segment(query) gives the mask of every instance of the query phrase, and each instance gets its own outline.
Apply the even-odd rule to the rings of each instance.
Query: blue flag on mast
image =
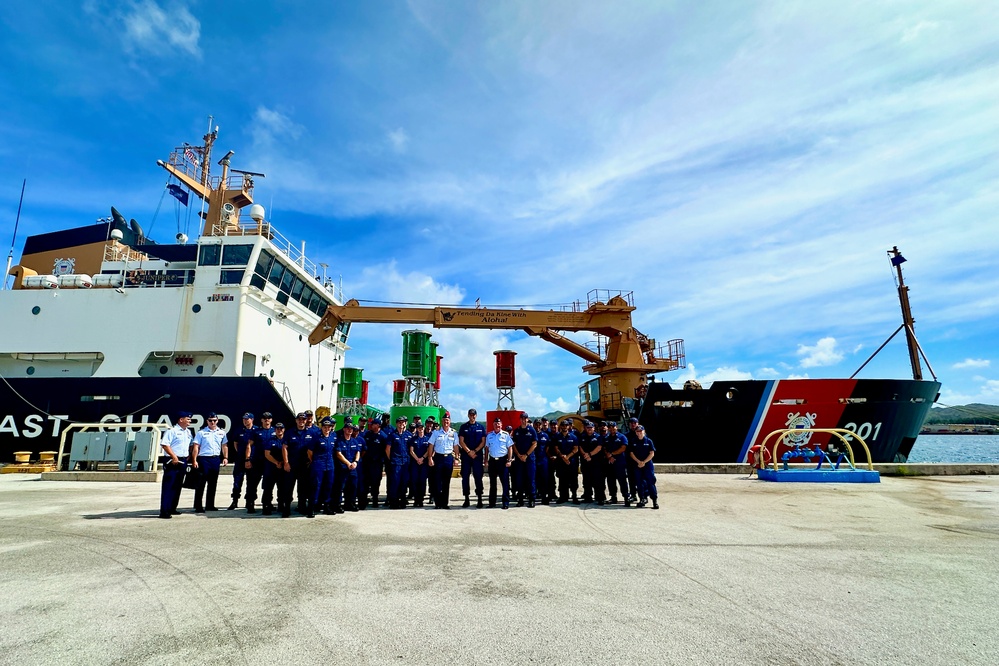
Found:
[[[189,196],[187,191],[177,184],[169,184],[167,187],[167,191],[185,206],[188,206]]]

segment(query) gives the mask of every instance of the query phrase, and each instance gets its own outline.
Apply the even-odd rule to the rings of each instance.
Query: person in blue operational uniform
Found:
[[[565,419],[560,423],[558,432],[553,438],[553,444],[557,453],[556,464],[559,496],[556,504],[563,504],[569,501],[570,493],[573,504],[580,504],[577,497],[578,485],[578,438],[570,429],[569,419]]]
[[[608,492],[608,504],[617,504],[617,491],[619,487],[625,507],[631,505],[630,487],[628,483],[627,460],[627,452],[628,442],[626,437],[618,432],[617,422],[609,421],[603,424],[601,436],[603,441],[603,450],[606,461],[606,476]]]
[[[306,426],[307,420],[307,415],[303,412],[296,415],[296,424],[294,428],[285,434],[285,455],[290,467],[290,472],[286,474],[285,483],[287,487],[286,495],[289,501],[289,512],[293,490],[297,495],[297,510],[303,514],[308,513],[308,506],[312,493],[310,483],[307,451],[311,446],[316,436],[312,429]]]
[[[228,448],[229,446],[228,456],[233,464],[233,484],[231,496],[232,500],[227,510],[236,510],[241,495],[243,483],[251,464],[248,464],[247,452],[251,447],[251,443],[256,435],[257,428],[254,424],[254,414],[250,412],[245,412],[242,418],[242,427],[234,432],[229,439]],[[247,492],[248,503],[250,492],[248,487]]]
[[[170,519],[175,514],[179,513],[178,506],[192,438],[189,428],[192,414],[187,411],[180,411],[177,416],[177,421],[175,425],[164,433],[160,440],[160,445],[163,451],[160,462],[163,472],[159,518]]]
[[[195,512],[216,511],[215,499],[220,467],[228,464],[227,449],[226,445],[228,441],[226,432],[218,427],[218,416],[213,412],[206,416],[206,426],[198,432],[194,439],[191,453],[194,458],[194,466],[198,468],[200,472],[198,485],[195,491]]]
[[[358,435],[358,428],[348,423],[342,430],[343,436],[337,438],[335,452],[336,473],[334,479],[333,503],[334,513],[344,513],[344,507],[349,511],[355,512],[359,511],[358,502],[362,469],[361,460],[364,447],[364,439]]]
[[[387,501],[390,509],[402,509],[406,507],[408,488],[409,444],[412,436],[407,427],[408,417],[400,415],[396,420],[396,428],[386,436],[385,456],[386,460],[387,494]]]
[[[369,430],[364,434],[365,446],[362,462],[363,478],[361,482],[364,489],[360,508],[364,509],[370,504],[374,508],[378,508],[378,503],[382,476],[385,463],[385,448],[386,440],[383,431],[383,423],[388,420],[388,414],[384,414],[381,422],[373,418],[369,423]]]
[[[307,457],[309,461],[310,477],[312,493],[310,504],[305,515],[310,518],[314,517],[316,511],[321,510],[331,516],[333,512],[330,497],[332,492],[334,469],[333,454],[336,443],[336,435],[333,430],[335,423],[333,417],[327,416],[320,420],[320,436],[313,439],[310,446],[307,450]]]
[[[556,416],[548,423],[548,433],[549,443],[547,447],[548,461],[548,496],[551,501],[555,501],[558,495],[557,490],[557,480],[556,473],[558,465],[558,452],[555,443],[555,438],[558,433],[558,420]]]
[[[659,509],[653,460],[655,453],[655,446],[651,439],[645,436],[645,427],[639,424],[635,430],[636,441],[630,446],[628,455],[635,463],[638,482],[638,507],[645,507],[650,497],[652,501],[652,509],[657,510]]]
[[[604,491],[605,483],[604,477],[605,457],[602,452],[602,441],[595,431],[595,424],[587,419],[584,423],[584,431],[579,437],[579,455],[583,486],[583,502],[592,502],[595,498],[599,506],[605,504],[605,495]]]
[[[264,431],[258,446],[262,449],[264,458],[262,480],[262,515],[271,515],[274,511],[273,501],[276,487],[279,512],[283,514],[287,503],[291,500],[284,497],[284,476],[286,472],[286,468],[290,471],[284,459],[284,443],[285,425],[281,423],[276,423],[273,428]]]
[[[497,416],[493,422],[493,428],[486,437],[486,447],[488,451],[489,500],[488,507],[495,508],[497,500],[497,478],[499,478],[502,485],[502,509],[508,509],[510,497],[510,470],[512,463],[514,446],[512,437],[503,429],[502,420]]]
[[[526,499],[528,507],[533,508],[535,504],[536,483],[536,472],[535,451],[537,447],[537,434],[530,422],[529,416],[525,411],[520,414],[520,426],[513,431],[512,438],[514,443],[513,460],[513,485],[518,507],[523,507]]]
[[[483,458],[483,450],[485,446],[486,429],[482,424],[477,422],[477,411],[473,408],[468,410],[468,421],[461,426],[458,431],[461,454],[461,461],[460,466],[464,499],[463,508],[468,508],[470,504],[470,475],[474,478],[475,489],[477,498],[477,508],[483,508],[483,475],[484,471]]]
[[[429,438],[424,433],[424,425],[420,422],[416,427],[415,432],[409,443],[409,483],[411,490],[410,496],[414,499],[414,507],[423,507],[427,492],[427,487],[429,464]]]
[[[550,438],[548,430],[548,420],[543,418],[534,420],[534,426],[537,436],[537,447],[534,454],[535,458],[535,470],[536,500],[546,505],[550,504],[553,495],[549,481],[549,466],[548,449],[550,445]]]
[[[433,490],[433,497],[436,508],[441,509],[448,509],[450,485],[454,463],[454,458],[458,451],[457,433],[452,429],[450,415],[446,412],[442,419],[442,426],[434,431],[429,437],[429,445],[433,452],[433,456],[430,461]]]
[[[637,489],[638,485],[637,476],[637,466],[632,459],[630,455],[626,455],[626,461],[629,486],[634,501],[637,501]],[[637,440],[636,431],[639,424],[639,418],[631,417],[628,422],[628,431],[624,433],[629,447],[633,446]]]
[[[246,500],[247,513],[255,513],[255,504],[257,497],[258,488],[261,484],[265,467],[264,448],[264,439],[273,434],[274,430],[272,426],[273,416],[271,412],[263,412],[261,416],[261,425],[257,428],[255,436],[251,441],[250,448],[247,453],[246,478],[247,483],[245,496]]]

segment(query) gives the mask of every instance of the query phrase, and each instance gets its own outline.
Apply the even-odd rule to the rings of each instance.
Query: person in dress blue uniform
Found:
[[[265,450],[264,440],[273,434],[275,430],[272,426],[273,416],[270,412],[264,412],[261,416],[261,426],[256,429],[248,445],[244,463],[246,480],[246,505],[247,513],[256,513],[255,504],[257,497],[257,492],[266,466],[264,454]]]
[[[508,509],[510,496],[510,470],[513,458],[513,440],[509,433],[505,432],[500,418],[496,417],[493,422],[493,430],[486,436],[486,446],[489,457],[488,465],[489,485],[489,508],[495,508],[497,500],[497,478],[499,478],[502,485],[502,509]]]
[[[513,483],[518,507],[524,507],[526,497],[527,505],[532,509],[535,505],[535,491],[536,471],[535,452],[537,445],[537,433],[530,423],[529,416],[525,411],[520,414],[520,426],[513,431],[512,438],[514,443],[513,462]]]
[[[245,412],[242,418],[242,427],[233,433],[228,445],[229,449],[228,456],[233,463],[233,486],[231,495],[232,501],[226,510],[233,510],[237,508],[241,495],[243,483],[251,464],[248,464],[247,452],[251,447],[251,443],[256,435],[257,428],[254,424],[254,414],[250,412]],[[250,491],[248,486],[247,491],[247,499],[249,504]],[[254,490],[254,500],[256,495]]]
[[[457,433],[452,429],[450,415],[446,412],[442,419],[442,427],[433,431],[429,437],[429,445],[433,451],[433,456],[430,461],[433,491],[433,497],[436,508],[441,509],[448,509],[449,493],[454,461],[454,457],[458,451]]]
[[[583,484],[583,502],[592,502],[595,498],[600,506],[605,504],[604,479],[605,457],[602,452],[602,444],[600,438],[595,432],[595,424],[587,419],[584,423],[584,431],[579,437],[579,453]]]
[[[215,498],[220,466],[228,464],[228,458],[226,445],[228,441],[226,432],[218,427],[218,416],[212,411],[206,418],[206,426],[198,432],[194,439],[192,450],[194,461],[193,465],[200,470],[198,485],[195,491],[195,512],[216,511]]]
[[[345,509],[354,512],[359,511],[358,500],[360,487],[359,483],[361,476],[361,460],[364,447],[364,439],[358,435],[358,428],[348,423],[343,429],[343,436],[337,439],[335,453],[337,468],[333,500],[335,513],[343,513]]]
[[[572,503],[579,504],[577,496],[578,486],[578,438],[570,429],[569,419],[565,419],[559,425],[558,433],[554,436],[553,441],[557,454],[556,462],[559,496],[557,503],[562,504],[568,502],[571,495]]]
[[[391,509],[402,509],[406,505],[408,485],[407,481],[409,457],[409,445],[412,435],[407,428],[408,418],[400,415],[396,420],[396,429],[387,435],[385,453],[387,464],[387,501]]]
[[[617,490],[619,486],[625,506],[631,506],[631,498],[629,493],[630,487],[628,483],[627,460],[627,452],[628,442],[626,437],[618,432],[617,423],[613,421],[604,423],[602,430],[603,450],[606,458],[607,484],[609,497],[608,502],[613,505],[617,503]]]
[[[364,434],[365,446],[362,462],[363,480],[361,481],[364,490],[361,502],[361,509],[366,508],[370,501],[372,508],[378,508],[378,502],[381,482],[385,461],[385,448],[386,440],[383,432],[383,422],[387,421],[388,414],[384,414],[382,421],[373,418],[369,423],[369,431]]]
[[[179,513],[178,506],[192,438],[190,430],[191,412],[182,411],[177,414],[177,423],[163,434],[160,440],[160,444],[163,452],[160,462],[163,472],[159,518],[170,519],[175,514]]]
[[[461,454],[461,462],[460,466],[464,499],[463,507],[467,509],[470,505],[470,474],[474,479],[478,508],[483,508],[483,477],[484,469],[482,452],[485,446],[486,429],[482,424],[477,422],[477,411],[473,408],[468,410],[468,421],[461,426],[458,431]]]
[[[307,420],[307,415],[303,412],[296,415],[296,425],[294,429],[286,433],[285,438],[286,458],[290,466],[290,471],[286,476],[285,483],[287,487],[286,493],[289,500],[289,511],[291,497],[297,486],[298,511],[303,514],[308,512],[308,506],[311,496],[307,452],[316,437],[312,429],[306,426]]]
[[[269,434],[262,435],[260,446],[263,450],[264,460],[263,465],[263,480],[262,511],[263,515],[271,515],[275,509],[273,504],[275,487],[277,492],[278,509],[283,515],[286,505],[290,503],[290,498],[285,498],[285,485],[284,481],[286,470],[290,472],[290,465],[286,465],[284,457],[284,446],[285,424],[277,423]]]
[[[549,480],[549,463],[548,450],[550,443],[547,419],[535,419],[534,426],[537,436],[537,447],[534,454],[535,458],[535,468],[536,500],[545,504],[550,504],[553,495]]]
[[[652,498],[652,509],[657,510],[659,509],[653,460],[655,453],[655,446],[651,439],[645,436],[645,427],[639,424],[635,430],[636,438],[629,451],[629,456],[634,462],[636,466],[636,474],[638,481],[638,494],[639,498],[638,507],[646,507],[648,499]]]
[[[333,510],[330,500],[332,490],[334,469],[333,454],[336,444],[336,435],[333,430],[335,423],[333,418],[326,416],[320,420],[320,436],[312,439],[311,446],[306,450],[309,463],[311,486],[312,490],[311,501],[305,515],[310,518],[314,517],[316,511],[322,510],[328,515],[332,515]]]
[[[428,457],[429,447],[429,438],[424,433],[424,425],[420,422],[416,427],[415,432],[409,443],[409,482],[411,490],[410,496],[414,499],[414,507],[423,507],[427,491],[427,485],[429,465]]]

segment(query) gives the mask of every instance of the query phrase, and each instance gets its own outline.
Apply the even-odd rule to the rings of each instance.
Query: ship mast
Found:
[[[922,371],[919,356],[919,350],[914,331],[914,319],[912,315],[908,295],[908,288],[904,283],[901,265],[906,259],[901,254],[897,246],[893,246],[892,250],[888,251],[891,263],[896,271],[898,293],[910,361],[914,380],[922,380]]]

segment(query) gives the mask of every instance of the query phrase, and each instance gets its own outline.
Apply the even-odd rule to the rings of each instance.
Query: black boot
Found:
[[[469,508],[470,506],[470,499],[468,495],[465,495],[463,505],[462,503],[462,508]]]
[[[273,514],[273,506],[271,505],[264,505],[262,508],[262,515],[268,516]]]
[[[658,510],[659,508],[658,502],[657,499],[653,499],[652,502],[652,507],[650,507],[654,510]]]
[[[483,501],[482,496],[481,494],[477,496],[477,508],[483,508]]]
[[[247,512],[248,514],[252,514],[256,513],[256,510],[254,506],[254,502],[252,501],[248,501],[247,504]]]
[[[235,510],[238,506],[238,498],[234,498],[231,503],[227,508],[227,510]]]

